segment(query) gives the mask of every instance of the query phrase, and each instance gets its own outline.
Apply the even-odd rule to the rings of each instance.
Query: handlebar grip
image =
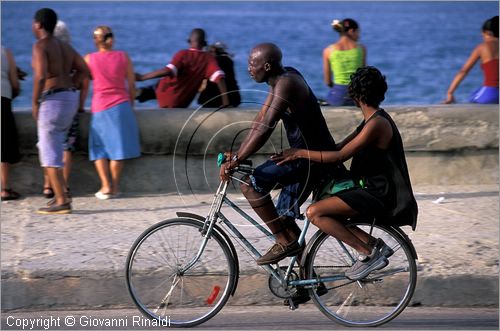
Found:
[[[226,160],[224,153],[223,154],[222,152],[218,154],[217,159],[217,163],[218,167],[222,167],[221,166]],[[238,164],[243,165],[250,166],[250,168],[253,164],[254,163],[250,160],[243,160],[238,162],[240,163]]]
[[[224,153],[219,153],[217,157],[217,163],[218,167],[222,167],[221,166],[225,161],[225,157]]]

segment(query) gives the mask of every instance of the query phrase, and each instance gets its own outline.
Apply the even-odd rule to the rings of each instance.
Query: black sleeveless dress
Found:
[[[418,211],[417,205],[413,194],[405,157],[401,136],[393,120],[382,108],[374,114],[368,121],[378,116],[382,116],[390,122],[393,131],[393,135],[388,149],[381,149],[374,146],[370,146],[362,150],[353,156],[350,170],[351,176],[357,181],[362,180],[365,188],[358,188],[340,192],[336,195],[361,215],[378,217],[378,223],[395,225],[399,226],[410,225],[415,230]],[[357,129],[358,134],[367,123],[363,121]]]

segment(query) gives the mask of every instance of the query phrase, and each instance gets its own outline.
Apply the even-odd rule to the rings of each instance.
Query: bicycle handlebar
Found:
[[[224,153],[219,153],[217,157],[217,163],[218,167],[221,167],[223,163],[224,163],[227,161],[225,156]],[[250,160],[241,160],[243,161],[239,161],[239,165],[247,166],[251,167],[253,166],[253,162]]]
[[[254,170],[253,166],[253,162],[250,160],[241,160],[243,161],[239,161],[239,165],[230,170],[232,175],[235,172],[237,172],[244,175],[252,175]],[[221,167],[223,163],[227,162],[226,157],[224,153],[219,153],[217,159],[217,164],[219,168]],[[231,175],[231,178],[238,180],[240,180],[236,178]]]

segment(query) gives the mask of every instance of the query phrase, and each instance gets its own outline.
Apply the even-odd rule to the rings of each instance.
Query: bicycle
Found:
[[[191,327],[206,322],[217,314],[236,291],[239,275],[239,265],[237,251],[226,231],[242,244],[255,260],[262,255],[220,211],[223,204],[230,207],[274,242],[274,236],[227,197],[228,182],[220,182],[207,217],[185,212],[177,212],[178,218],[161,221],[147,229],[136,239],[128,255],[126,265],[126,279],[129,292],[140,311],[149,318],[161,321],[168,319],[173,327]],[[297,256],[292,257],[286,267],[278,264],[261,266],[269,273],[269,287],[272,293],[278,297],[288,299],[290,309],[296,310],[291,296],[300,288],[307,289],[312,300],[322,313],[332,320],[346,326],[378,326],[391,320],[404,310],[409,303],[415,289],[417,276],[416,251],[410,239],[401,228],[376,224],[376,220],[351,220],[348,226],[358,226],[377,238],[382,238],[394,252],[387,267],[371,273],[361,280],[353,281],[345,277],[344,272],[356,261],[358,253],[341,242],[319,230],[311,238],[305,248],[299,261]],[[239,165],[231,174],[232,179],[242,182],[235,174],[251,175],[253,169],[250,161]],[[298,242],[303,245],[310,223],[306,218]]]

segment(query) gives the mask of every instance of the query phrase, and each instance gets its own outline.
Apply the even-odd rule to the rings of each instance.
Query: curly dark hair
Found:
[[[378,69],[372,66],[366,66],[357,69],[355,73],[351,75],[351,80],[348,89],[349,96],[353,99],[375,108],[378,108],[380,104],[385,98],[385,94],[388,88],[385,77]]]

